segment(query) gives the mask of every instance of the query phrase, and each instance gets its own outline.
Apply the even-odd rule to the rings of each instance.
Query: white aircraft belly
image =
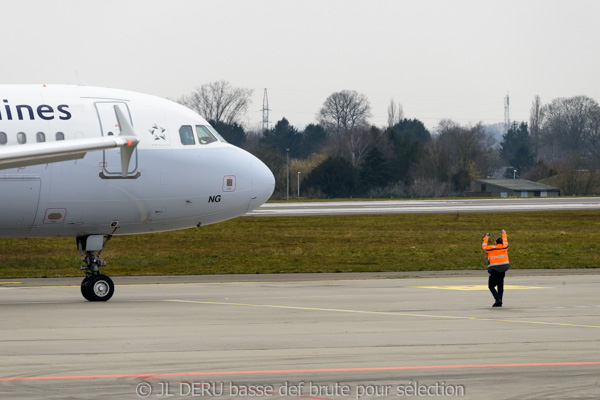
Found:
[[[250,161],[251,156],[243,157],[234,148],[224,147],[204,154],[185,150],[176,150],[169,152],[147,149],[139,151],[139,179],[101,179],[99,164],[103,155],[99,152],[89,153],[83,160],[62,162],[25,168],[23,177],[0,180],[0,193],[14,193],[15,199],[1,198],[5,206],[2,215],[18,215],[14,221],[0,220],[0,237],[13,237],[18,230],[19,236],[38,237],[67,236],[78,236],[82,234],[130,234],[182,229],[219,222],[241,215],[247,211],[252,193],[251,169],[246,168],[232,169],[232,158],[236,157],[240,166]],[[226,188],[226,179],[234,179],[235,187]],[[27,189],[28,201],[18,201]],[[177,158],[177,168],[172,167],[170,157]],[[40,198],[40,177],[44,179],[43,190]]]

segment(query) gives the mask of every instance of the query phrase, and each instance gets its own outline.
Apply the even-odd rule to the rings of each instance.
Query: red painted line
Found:
[[[132,374],[79,375],[73,376],[6,377],[0,378],[0,382],[7,381],[34,381],[57,380],[80,380],[103,379],[137,378],[142,379],[153,379],[177,376],[226,376],[249,375],[302,374],[344,372],[366,372],[389,371],[420,370],[451,369],[497,368],[542,367],[571,366],[589,366],[600,365],[600,361],[593,361],[589,362],[557,362],[535,363],[481,364],[447,365],[413,366],[379,367],[346,368],[302,369],[270,370],[224,371],[210,371],[188,372]]]

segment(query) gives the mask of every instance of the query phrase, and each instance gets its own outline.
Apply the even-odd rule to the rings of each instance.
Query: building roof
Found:
[[[502,188],[515,191],[559,191],[559,188],[544,184],[522,179],[484,179],[476,181],[483,184],[496,186]]]

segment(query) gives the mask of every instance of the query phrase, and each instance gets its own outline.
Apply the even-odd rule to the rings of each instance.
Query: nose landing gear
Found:
[[[114,293],[114,284],[108,275],[99,274],[85,277],[81,285],[81,292],[84,298],[89,301],[108,301]]]
[[[84,257],[83,260],[84,264],[80,268],[85,271],[86,275],[81,284],[81,292],[84,298],[89,301],[108,301],[114,293],[114,283],[108,276],[104,275],[100,272],[100,267],[106,266],[106,262],[100,258],[100,254],[113,235],[108,235],[104,241],[104,235],[90,235],[88,236],[81,236],[77,237],[77,244],[79,251],[79,255]]]

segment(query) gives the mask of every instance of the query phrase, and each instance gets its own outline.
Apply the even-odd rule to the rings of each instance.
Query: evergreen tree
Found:
[[[390,177],[388,164],[384,157],[383,153],[376,147],[374,147],[368,151],[363,160],[361,166],[359,173],[359,186],[362,193],[367,193],[370,189],[378,187],[386,187],[390,181]]]
[[[330,157],[310,172],[302,183],[302,191],[322,192],[326,197],[336,198],[351,197],[355,194],[357,180],[356,171],[350,162],[343,158],[339,157],[335,158]]]
[[[265,131],[261,142],[272,148],[278,149],[284,155],[289,148],[289,155],[292,157],[298,157],[300,153],[300,145],[302,140],[302,136],[295,127],[292,126],[286,118],[281,118],[272,129]]]
[[[225,140],[229,143],[239,147],[243,147],[246,141],[246,133],[242,126],[236,122],[229,124],[221,121],[217,121],[211,120],[209,122]]]
[[[305,128],[302,134],[302,140],[301,140],[299,156],[304,159],[308,157],[314,153],[318,153],[325,144],[327,140],[327,134],[325,130],[321,125],[316,124],[308,124]]]
[[[405,119],[386,131],[388,137],[394,148],[394,155],[391,161],[392,178],[397,181],[401,181],[404,183],[408,183],[411,167],[418,161],[423,149],[424,144],[428,142],[431,137],[429,132],[421,121],[415,119],[411,120]]]
[[[504,162],[512,168],[507,169],[504,177],[511,178],[515,177],[514,170],[518,171],[515,175],[519,176],[526,172],[534,165],[535,159],[533,152],[533,148],[528,130],[527,124],[523,122],[519,124],[514,122],[508,131],[503,137],[501,144],[500,154]]]

